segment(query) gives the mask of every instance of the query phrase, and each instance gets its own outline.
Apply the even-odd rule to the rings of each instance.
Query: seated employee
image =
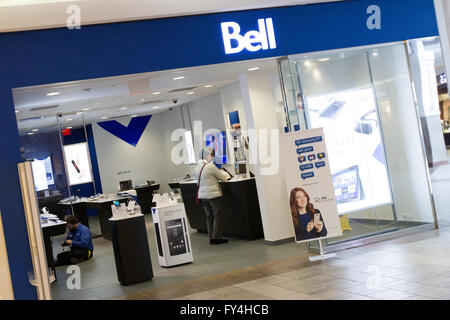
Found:
[[[76,264],[84,261],[89,259],[93,257],[93,249],[94,251],[92,240],[91,233],[88,227],[85,226],[78,221],[77,217],[73,216],[68,216],[66,219],[69,230],[69,232],[66,240],[61,243],[61,246],[70,246],[70,251],[63,252],[59,254],[58,253],[56,265],[58,266],[63,265]]]

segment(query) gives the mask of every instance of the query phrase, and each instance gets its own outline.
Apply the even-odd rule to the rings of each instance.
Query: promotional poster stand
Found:
[[[318,240],[319,244],[320,251],[319,255],[311,256],[309,257],[309,261],[312,262],[318,261],[325,260],[337,257],[337,255],[336,253],[332,253],[324,254],[323,249],[323,247],[321,239]]]
[[[322,239],[342,236],[342,230],[338,212],[334,187],[330,168],[328,152],[326,147],[324,133],[322,128],[312,129],[288,133],[280,135],[280,150],[283,155],[282,159],[286,185],[287,199],[289,206],[289,213],[292,219],[296,243],[319,241],[319,255],[309,257],[310,262],[328,259],[336,257],[336,253],[324,254]]]

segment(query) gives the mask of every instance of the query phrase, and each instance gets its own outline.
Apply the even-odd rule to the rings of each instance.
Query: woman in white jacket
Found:
[[[223,238],[223,231],[221,217],[221,209],[220,200],[222,196],[222,192],[218,181],[227,181],[231,176],[226,172],[217,168],[212,161],[215,158],[214,149],[208,147],[202,150],[202,160],[199,161],[195,170],[194,175],[199,181],[198,197],[202,202],[206,216],[208,233],[211,245],[216,244],[220,244],[228,242],[228,240]]]

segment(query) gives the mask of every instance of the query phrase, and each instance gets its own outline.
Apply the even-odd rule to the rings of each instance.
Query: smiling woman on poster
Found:
[[[290,195],[290,203],[291,213],[295,230],[296,237],[296,241],[301,241],[327,236],[327,231],[322,216],[319,210],[314,208],[314,205],[310,202],[310,198],[306,191],[302,188],[297,187],[291,190]]]

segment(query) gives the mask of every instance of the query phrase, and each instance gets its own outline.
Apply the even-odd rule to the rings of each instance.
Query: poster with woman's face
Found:
[[[339,216],[337,210],[335,195],[328,159],[328,155],[324,139],[322,128],[284,134],[280,139],[280,152],[283,165],[287,190],[287,198],[289,202],[289,214],[294,228],[296,243],[341,236],[342,234]]]

